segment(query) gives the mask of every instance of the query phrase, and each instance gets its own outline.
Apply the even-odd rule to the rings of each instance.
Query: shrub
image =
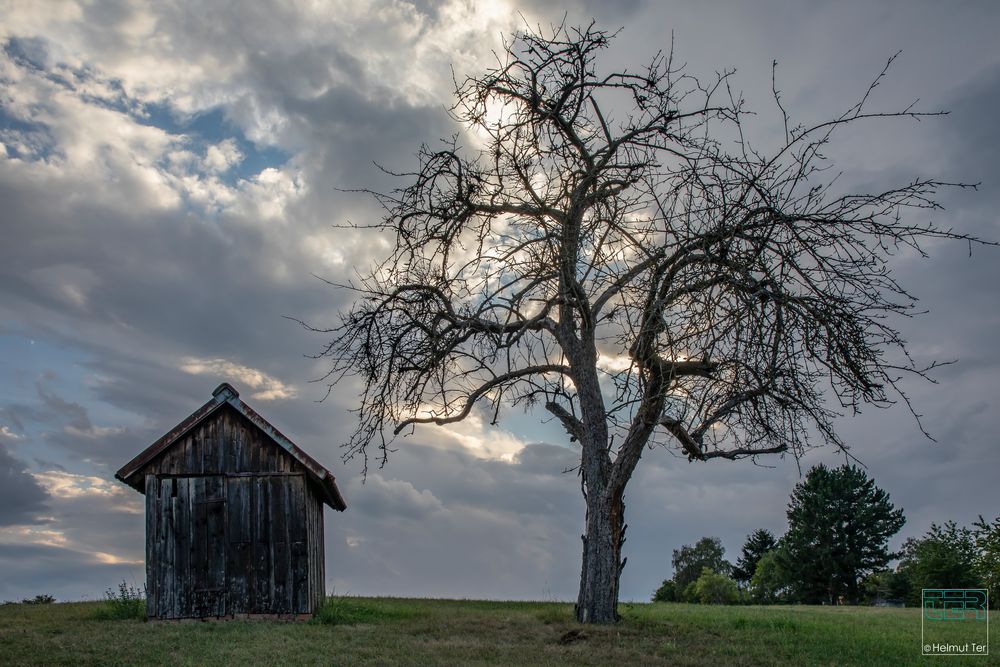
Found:
[[[55,600],[54,596],[46,594],[40,594],[32,598],[26,598],[22,600],[22,604],[52,604]]]
[[[753,602],[759,604],[773,604],[787,601],[790,576],[783,566],[783,548],[779,547],[763,555],[758,563],[750,585],[750,595]]]
[[[697,600],[704,604],[735,604],[739,599],[739,592],[735,581],[724,575],[716,573],[705,567],[701,575],[694,584],[695,588],[694,592]]]
[[[676,602],[678,597],[677,587],[675,582],[669,579],[663,581],[660,587],[657,589],[652,598],[652,602]]]
[[[118,591],[108,588],[105,594],[105,602],[97,611],[97,618],[101,620],[125,620],[129,619],[146,620],[145,592],[134,586],[130,586],[124,579],[118,586]]]

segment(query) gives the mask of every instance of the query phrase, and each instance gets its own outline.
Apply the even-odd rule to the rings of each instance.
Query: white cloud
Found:
[[[216,376],[221,380],[231,380],[238,386],[247,386],[256,391],[249,396],[254,399],[267,401],[272,400],[282,400],[294,398],[299,393],[296,388],[285,384],[278,379],[259,370],[220,358],[208,359],[201,359],[194,357],[187,357],[182,360],[180,368],[183,372],[194,375],[211,375]]]
[[[63,428],[64,433],[72,436],[94,440],[125,433],[127,429],[121,426],[111,427],[105,427],[92,425],[84,429],[72,425],[68,425]]]
[[[57,499],[78,499],[84,497],[108,498],[114,496],[132,498],[130,491],[119,484],[107,481],[99,477],[52,470],[41,472],[31,473],[35,480],[53,497]],[[126,511],[134,511],[135,508],[122,507]]]
[[[511,463],[527,443],[502,427],[489,424],[478,411],[474,410],[467,418],[460,422],[442,426],[424,425],[418,427],[421,437],[430,443],[438,443],[447,447],[457,446],[478,458],[491,459]]]
[[[134,565],[139,566],[144,564],[144,559],[131,559],[127,557],[118,556],[110,553],[99,551],[97,551],[92,553],[96,561],[102,564],[106,564],[119,565],[117,564]]]
[[[46,527],[19,525],[0,527],[0,544],[27,544],[63,547],[67,545],[68,541],[65,532]]]
[[[607,354],[602,353],[597,362],[597,367],[611,373],[617,373],[629,369],[633,364],[631,357],[625,355]]]
[[[227,139],[219,143],[212,145],[207,148],[205,157],[203,163],[206,170],[216,173],[221,173],[240,163],[244,157],[233,139]]]

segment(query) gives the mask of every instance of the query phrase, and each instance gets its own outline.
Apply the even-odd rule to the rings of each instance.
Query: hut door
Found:
[[[225,480],[222,476],[191,477],[192,497],[192,550],[193,559],[191,564],[192,584],[191,615],[195,617],[220,616],[227,614],[226,603],[226,493]]]
[[[216,476],[153,478],[158,492],[147,500],[156,510],[147,530],[151,531],[148,557],[150,561],[148,586],[154,599],[148,607],[158,618],[183,618],[225,615],[225,548],[226,504],[224,478]]]

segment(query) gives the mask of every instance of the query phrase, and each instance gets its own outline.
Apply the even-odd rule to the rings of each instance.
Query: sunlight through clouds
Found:
[[[259,400],[266,401],[291,399],[298,395],[298,390],[259,370],[220,358],[210,359],[201,359],[193,357],[183,359],[180,368],[186,373],[194,375],[212,375],[224,380],[229,379],[241,386],[247,386],[254,390],[250,397]]]
[[[423,427],[422,437],[427,441],[432,442],[438,441],[446,445],[450,444],[457,445],[478,458],[491,459],[511,463],[527,443],[501,427],[489,424],[477,411],[473,411],[465,420],[440,427]]]
[[[134,565],[139,566],[144,564],[144,559],[129,559],[105,552],[98,551],[93,553],[93,557],[100,563],[105,564],[110,564],[114,565],[121,564]]]
[[[61,531],[48,528],[21,525],[0,527],[0,544],[28,544],[58,547],[65,547],[69,544],[66,535]]]
[[[120,496],[132,501],[132,494],[118,483],[114,483],[98,477],[71,473],[53,470],[31,474],[52,497],[59,499],[75,499],[87,496],[109,497]],[[142,513],[142,508],[131,503],[123,504],[121,510],[133,513]]]

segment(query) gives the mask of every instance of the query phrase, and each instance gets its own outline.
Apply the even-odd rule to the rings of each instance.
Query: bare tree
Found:
[[[931,237],[974,240],[951,230],[901,221],[907,211],[939,208],[932,197],[945,183],[926,179],[878,192],[837,194],[823,151],[837,128],[868,119],[932,116],[917,111],[871,112],[866,106],[885,69],[856,104],[826,123],[794,126],[773,89],[785,133],[771,152],[756,149],[743,135],[744,103],[729,87],[730,71],[706,85],[675,66],[671,53],[660,53],[641,71],[599,72],[595,59],[613,36],[592,26],[585,28],[557,27],[546,36],[524,32],[506,44],[493,70],[458,84],[452,113],[484,147],[464,150],[457,137],[419,152],[419,169],[402,175],[408,186],[378,197],[386,213],[375,228],[392,235],[394,248],[386,260],[347,285],[359,298],[329,334],[330,387],[346,375],[359,377],[363,385],[356,428],[344,456],[365,458],[375,446],[384,465],[394,438],[420,424],[458,423],[475,410],[489,410],[495,424],[504,409],[539,404],[558,419],[580,451],[580,472],[587,508],[577,617],[582,623],[615,621],[625,528],[623,494],[645,448],[664,447],[698,461],[801,452],[820,441],[846,450],[832,425],[839,411],[906,400],[899,379],[929,371],[911,361],[892,317],[912,313],[913,300],[891,276],[887,260],[893,251]]]

